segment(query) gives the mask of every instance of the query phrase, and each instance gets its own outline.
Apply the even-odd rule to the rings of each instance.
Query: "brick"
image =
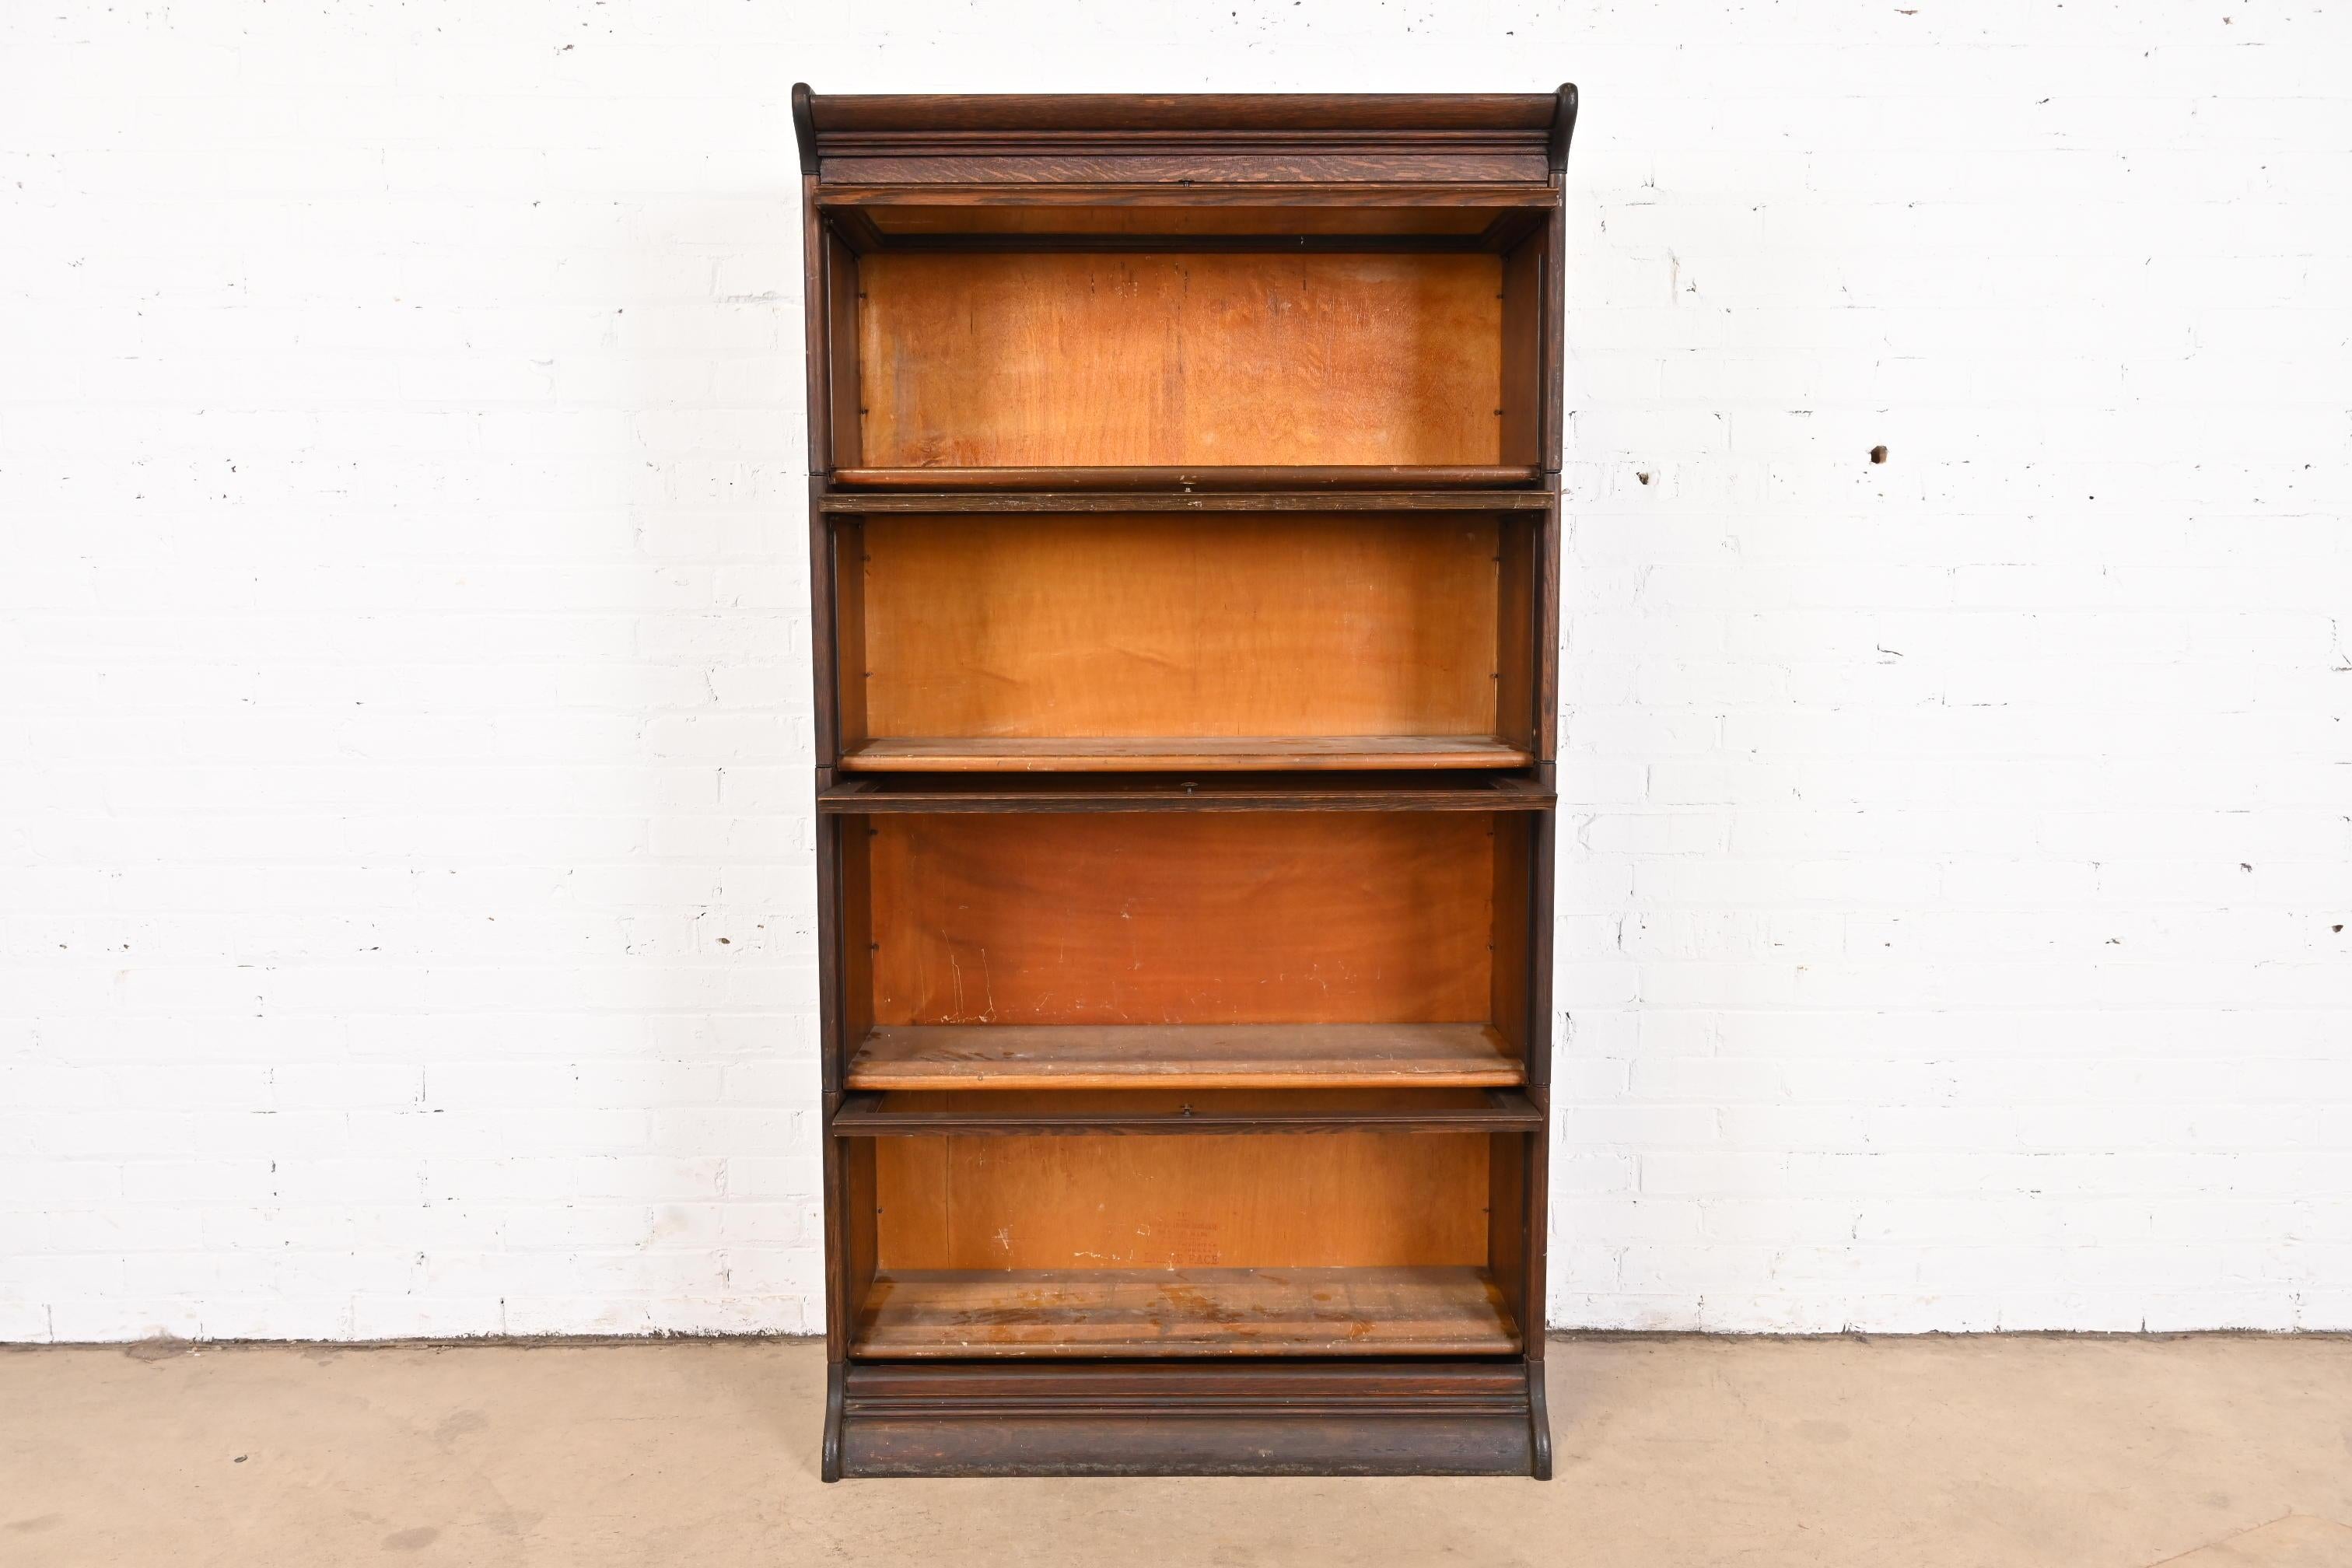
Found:
[[[1143,47],[1171,76],[1238,89],[1409,89],[1489,76],[1494,53],[1597,61],[1568,183],[1568,382],[1553,1321],[1620,1330],[2352,1329],[2352,1083],[2342,1069],[2352,882],[2345,709],[2352,584],[2347,108],[2339,21],[2163,8],[1789,20],[1705,1],[1590,16],[1484,5],[1412,16],[1327,1],[1189,19],[1160,7],[1010,50],[963,7],[917,0],[890,24],[1003,90],[1105,88]],[[0,514],[12,521],[0,603],[0,1338],[821,1331],[797,178],[779,84],[880,88],[870,18],[798,20],[662,1],[632,18],[633,47],[558,53],[560,21],[523,13],[445,37],[375,10],[256,32],[208,10],[8,16],[5,174],[17,217],[0,253]]]

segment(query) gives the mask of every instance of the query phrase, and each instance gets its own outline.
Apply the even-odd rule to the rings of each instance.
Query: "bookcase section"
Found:
[[[1501,461],[1501,260],[1494,256],[1439,254],[1292,255],[1060,251],[998,254],[877,253],[858,262],[858,381],[862,463],[874,467],[1484,465]]]
[[[1530,583],[1535,522],[1519,513],[1222,513],[1219,514],[876,515],[839,525],[845,769],[854,772],[1425,767],[1522,767],[1532,760]]]

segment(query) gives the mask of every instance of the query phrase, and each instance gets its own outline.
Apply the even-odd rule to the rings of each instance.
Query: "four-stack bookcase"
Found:
[[[824,1474],[1549,1473],[1543,1364],[1561,409],[1562,186],[1575,91],[1533,95],[838,97],[793,93],[803,173],[828,1355]]]

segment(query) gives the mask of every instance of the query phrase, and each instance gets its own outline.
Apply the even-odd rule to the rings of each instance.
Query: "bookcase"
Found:
[[[1576,96],[824,96],[793,89],[804,209],[828,1376],[824,1475],[1388,1473],[1549,1475],[1542,1377],[1559,531],[1562,183]]]

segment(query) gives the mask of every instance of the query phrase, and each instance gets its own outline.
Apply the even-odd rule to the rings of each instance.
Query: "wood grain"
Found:
[[[1541,780],[1517,773],[1466,773],[1448,771],[1393,771],[1339,775],[1297,770],[1268,773],[1203,772],[1197,776],[1118,773],[872,773],[842,779],[819,789],[816,805],[821,815],[1062,812],[1130,813],[1181,811],[1245,813],[1288,812],[1538,812],[1556,809],[1557,793]]]
[[[1035,739],[935,738],[867,741],[843,754],[843,770],[866,773],[1054,773],[1318,771],[1402,769],[1452,770],[1525,766],[1533,754],[1486,736],[1370,735],[1325,737],[1270,736],[1156,736],[1111,739],[1060,736]]]
[[[1558,110],[1553,94],[812,94],[809,100],[812,130],[822,144],[849,134],[887,135],[920,140],[978,132],[1031,135],[1076,132],[1111,132],[1122,143],[1142,142],[1171,133],[1257,132],[1298,134],[1375,134],[1392,142],[1423,132],[1549,134]]]
[[[1101,1136],[1155,1135],[1196,1137],[1236,1133],[1320,1134],[1352,1131],[1533,1132],[1544,1127],[1544,1110],[1517,1089],[1390,1088],[1168,1088],[1171,1079],[1157,1078],[1149,1088],[1015,1089],[971,1086],[919,1090],[850,1090],[830,1121],[830,1130],[841,1140],[964,1134]]]
[[[1139,1137],[967,1133],[875,1139],[878,1263],[880,1269],[1484,1265],[1488,1258],[1489,1134],[1475,1132],[1342,1131],[1311,1136],[1269,1134]]]
[[[1137,514],[1002,517],[980,527],[957,517],[873,516],[863,520],[863,578],[862,645],[842,648],[844,668],[863,671],[864,733],[844,732],[845,768],[1141,771],[1221,768],[1524,765],[1529,754],[1498,742],[1500,522],[1495,516]],[[1192,737],[1265,739],[1228,745],[1187,745]],[[1336,738],[1328,745],[1286,745],[1284,738]]]
[[[1029,1024],[1448,1023],[1486,1018],[1490,1002],[1495,820],[1490,814],[1439,812],[877,815],[870,818],[871,923],[871,962],[875,1024]]]
[[[936,481],[942,470],[900,470],[892,473],[925,477],[919,493],[829,490],[819,499],[817,510],[828,513],[909,512],[940,514],[1003,514],[1060,511],[1128,512],[1148,510],[1195,513],[1223,511],[1545,511],[1554,500],[1548,492],[1531,490],[1459,491],[1444,489],[1411,491],[1355,490],[1339,487],[1315,490],[1146,490],[1113,493],[1062,490],[988,490],[968,493],[938,490]]]
[[[1409,1025],[1161,1026],[948,1026],[875,1028],[849,1064],[846,1081],[850,1088],[888,1089],[1131,1089],[1180,1083],[1189,1089],[1377,1087],[1405,1082],[1427,1088],[1512,1086],[1524,1081],[1524,1068],[1494,1028],[1480,1023]]]
[[[1490,489],[1496,493],[1473,504],[1541,506],[1552,499],[1541,491],[1509,489],[1540,479],[1540,470],[1526,466],[1360,464],[1244,466],[883,467],[841,468],[831,476],[834,485],[853,489],[922,491],[1158,491],[1164,506],[1174,498],[1198,492],[1276,491],[1284,487],[1319,486],[1332,491],[1399,488],[1412,492]],[[1099,510],[1135,510],[1108,499],[1082,504]],[[1009,494],[1005,500],[979,510],[1019,510],[1022,504]],[[1336,496],[1327,505],[1349,506],[1344,496]],[[845,498],[839,504],[855,509],[856,500]]]
[[[1493,1355],[1465,1358],[1412,1354],[1085,1359],[1045,1356],[856,1360],[839,1379],[844,1472],[862,1476],[1451,1474],[1528,1475],[1531,1390],[1524,1358]]]
[[[1501,446],[1501,260],[1486,254],[1286,255],[1063,252],[962,254],[884,252],[860,259],[859,351],[864,462],[875,466],[1498,464]]]
[[[1506,1354],[1519,1349],[1518,1328],[1490,1276],[1479,1268],[1405,1268],[966,1272],[906,1269],[876,1276],[852,1341],[855,1354],[878,1358],[1058,1354],[1091,1356]]]
[[[862,210],[881,235],[890,237],[974,235],[1155,237],[1340,235],[1355,237],[1429,236],[1477,237],[1494,221],[1495,211],[1475,206],[1393,207],[1287,206],[1252,205],[1244,206],[876,205]]]

